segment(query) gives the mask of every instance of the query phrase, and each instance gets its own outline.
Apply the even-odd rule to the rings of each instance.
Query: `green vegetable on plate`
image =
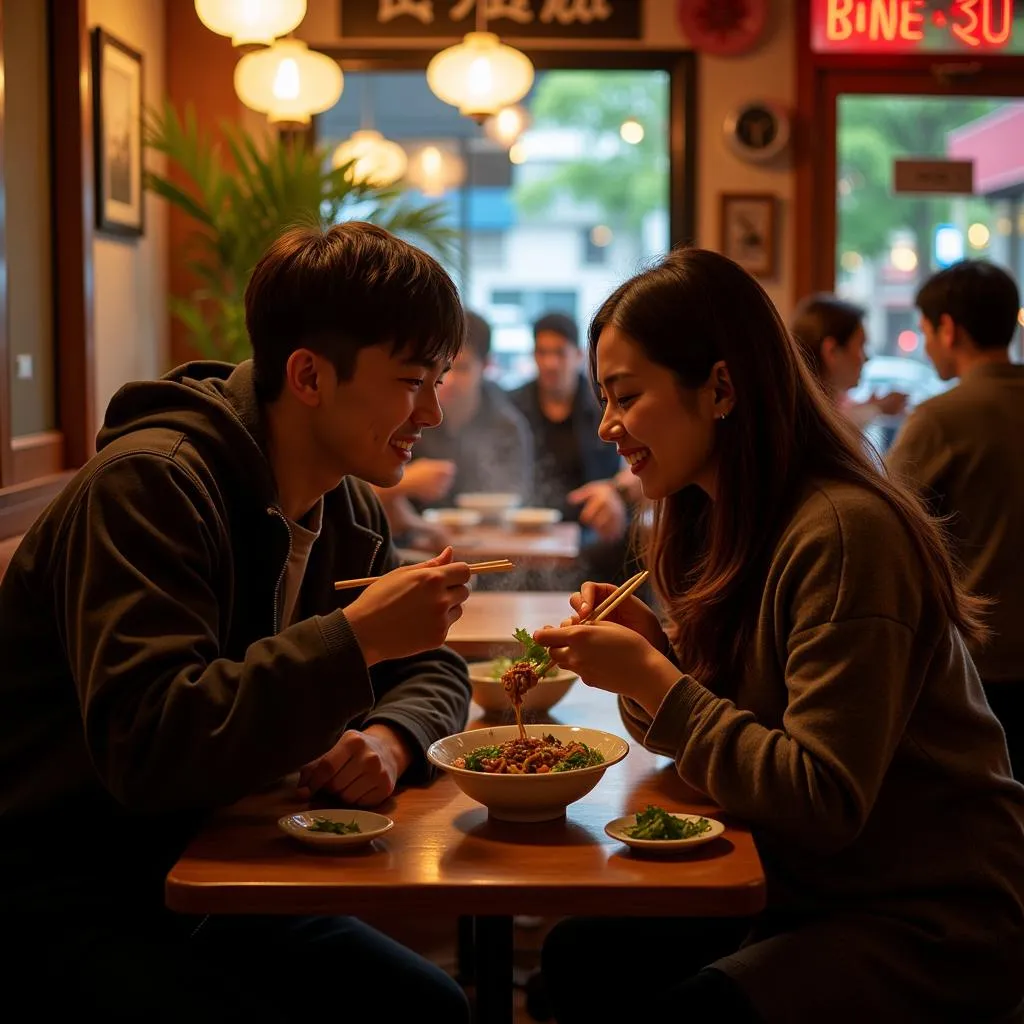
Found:
[[[361,829],[358,823],[354,820],[349,823],[340,822],[321,817],[313,817],[311,823],[308,827],[311,832],[331,833],[340,835],[344,835],[360,833]]]
[[[649,805],[644,811],[637,813],[635,826],[625,829],[625,834],[632,838],[642,840],[678,840],[694,838],[710,830],[711,826],[706,818],[701,817],[696,820],[684,819],[671,814],[660,807]]]

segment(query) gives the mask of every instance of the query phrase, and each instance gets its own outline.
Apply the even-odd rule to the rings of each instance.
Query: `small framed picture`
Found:
[[[95,28],[92,39],[95,187],[96,225],[98,230],[119,235],[138,236],[143,233],[142,117],[143,105],[143,58],[140,54],[100,28]]]
[[[722,253],[735,261],[754,277],[767,278],[774,276],[777,268],[776,235],[776,214],[778,201],[776,196],[770,193],[723,193],[721,197],[720,228],[720,247]]]

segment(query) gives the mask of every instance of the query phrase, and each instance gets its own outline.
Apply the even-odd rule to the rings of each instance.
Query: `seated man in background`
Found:
[[[995,600],[986,620],[993,633],[988,644],[972,652],[991,707],[1003,725],[1015,778],[1024,778],[1024,573],[1024,366],[1011,364],[1009,347],[1017,330],[1020,302],[1018,287],[1007,273],[986,261],[963,261],[930,277],[917,294],[926,351],[942,380],[961,379],[958,386],[919,405],[908,419],[887,457],[889,469],[919,487],[937,514],[950,517],[947,526],[967,589]]]
[[[94,455],[27,533],[0,586],[0,908],[25,962],[8,965],[12,979],[33,971],[49,1005],[119,1021],[295,1020],[297,979],[332,978],[343,987],[346,1011],[377,1016],[382,988],[394,1017],[469,1022],[469,1003],[443,971],[353,918],[184,917],[164,909],[164,878],[208,813],[297,771],[306,790],[328,792],[349,807],[386,801],[400,779],[421,783],[432,775],[424,750],[432,741],[464,728],[470,695],[465,663],[441,645],[468,595],[469,570],[445,552],[422,567],[398,568],[385,517],[365,480],[384,486],[400,480],[413,440],[442,419],[434,387],[462,342],[464,316],[453,282],[434,259],[372,224],[289,230],[257,262],[244,298],[253,359],[242,364],[190,363],[157,380],[127,384],[111,400]],[[335,579],[381,576],[361,591],[335,592]]]
[[[532,430],[536,454],[534,501],[537,505],[561,510],[566,520],[579,522],[584,531],[584,553],[588,575],[611,581],[623,579],[627,546],[626,541],[629,513],[624,494],[622,461],[614,446],[601,441],[597,433],[602,414],[592,388],[583,371],[584,357],[575,320],[562,313],[550,313],[540,318],[533,326],[538,377],[511,393],[511,399],[525,417]]]
[[[491,330],[486,321],[475,313],[466,312],[466,341],[437,392],[445,418],[439,427],[424,434],[415,447],[417,457],[408,465],[404,478],[391,488],[377,490],[396,532],[425,533],[440,545],[446,538],[418,514],[424,508],[452,505],[457,494],[476,492],[506,492],[519,494],[524,504],[530,503],[533,481],[533,444],[529,426],[504,391],[483,376],[490,360]]]

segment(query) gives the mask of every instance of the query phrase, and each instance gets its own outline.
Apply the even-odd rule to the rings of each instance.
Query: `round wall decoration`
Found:
[[[767,21],[769,0],[677,0],[677,18],[681,29],[696,51],[717,56],[736,56],[746,53],[755,47],[763,35]]]

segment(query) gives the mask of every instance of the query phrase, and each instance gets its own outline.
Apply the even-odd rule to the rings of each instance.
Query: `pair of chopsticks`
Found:
[[[585,617],[581,620],[580,625],[595,624],[601,622],[611,614],[619,604],[625,600],[646,581],[649,575],[649,570],[642,570],[636,574],[619,587]],[[537,677],[542,678],[550,668],[551,658],[549,649],[547,656],[536,668]]]
[[[485,562],[473,563],[469,565],[470,574],[483,574],[505,572],[515,569],[515,564],[507,559],[499,559]],[[369,586],[381,577],[367,577],[334,582],[334,588],[337,591]]]

